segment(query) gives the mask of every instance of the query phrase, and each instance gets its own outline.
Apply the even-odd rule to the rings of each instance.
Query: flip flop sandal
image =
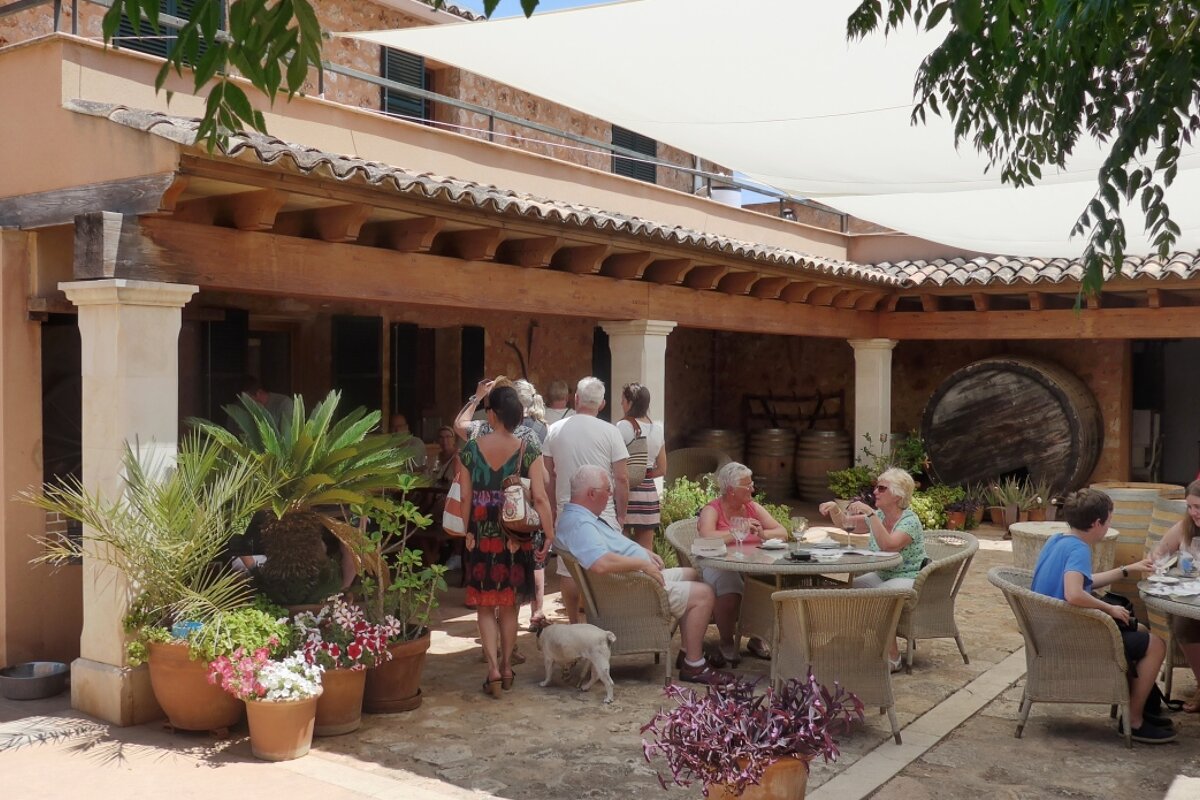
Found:
[[[1184,702],[1181,707],[1184,712],[1189,713],[1200,713],[1200,690],[1199,688],[1189,701]]]
[[[760,659],[767,660],[771,660],[771,653],[769,645],[757,638],[751,638],[747,645],[747,649],[751,654]]]

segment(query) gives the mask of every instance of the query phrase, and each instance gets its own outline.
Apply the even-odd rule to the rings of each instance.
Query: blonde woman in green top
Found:
[[[853,582],[854,588],[911,588],[926,557],[922,525],[916,514],[908,507],[915,489],[915,483],[910,474],[900,468],[890,468],[877,478],[874,488],[875,509],[860,501],[851,502],[844,512],[831,502],[820,505],[821,513],[832,518],[835,523],[844,526],[847,520],[856,523],[856,530],[865,530],[870,534],[869,546],[872,551],[899,552],[902,558],[902,564],[895,569],[878,571],[857,576]],[[900,662],[898,644],[893,640],[890,654],[893,671],[899,668]]]

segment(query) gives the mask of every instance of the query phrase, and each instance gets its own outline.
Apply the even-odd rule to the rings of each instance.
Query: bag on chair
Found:
[[[529,477],[521,477],[524,459],[525,443],[522,439],[517,462],[517,471],[502,481],[504,496],[500,520],[500,524],[510,539],[523,543],[531,541],[534,533],[541,528],[540,516],[533,506]]]
[[[639,485],[645,480],[648,470],[648,446],[647,439],[643,433],[637,420],[631,417],[627,417],[634,430],[635,437],[627,446],[629,456],[627,460],[627,469],[630,489]]]

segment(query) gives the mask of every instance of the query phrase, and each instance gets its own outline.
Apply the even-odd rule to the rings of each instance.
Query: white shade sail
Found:
[[[925,124],[910,125],[913,80],[919,63],[942,37],[906,29],[853,42],[846,39],[846,19],[856,0],[631,0],[624,2],[494,21],[345,35],[413,52],[486,76],[625,127],[742,172],[763,183],[901,231],[952,246],[990,253],[1037,256],[1079,256],[1085,240],[1069,237],[1071,227],[1096,190],[1096,172],[1106,150],[1087,140],[1079,146],[1065,171],[1046,170],[1039,186],[1017,190],[1001,184],[997,171],[985,172],[986,160],[967,144],[956,150],[950,124],[931,114]],[[1200,249],[1200,151],[1185,147],[1176,181],[1166,194],[1172,217],[1183,230],[1179,249]],[[1125,213],[1130,253],[1149,253],[1139,205]]]

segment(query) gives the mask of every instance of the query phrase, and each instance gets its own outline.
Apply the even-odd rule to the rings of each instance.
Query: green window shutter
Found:
[[[643,154],[651,158],[657,157],[657,144],[656,140],[615,125],[612,128],[612,144]],[[657,170],[655,164],[636,161],[614,154],[612,158],[612,171],[617,174],[651,183],[657,183]]]
[[[118,40],[118,46],[140,52],[165,58],[173,51],[176,44],[174,37],[178,31],[176,27],[160,22],[160,31],[156,34],[147,22],[143,21],[139,33],[135,34],[129,18],[123,14],[119,23],[117,37],[145,36],[165,38],[134,39]],[[196,0],[162,0],[160,6],[160,14],[178,17],[184,19],[191,19]],[[220,5],[220,26],[223,30],[226,23],[224,5]],[[199,47],[198,56],[202,56],[207,49],[202,41]]]
[[[425,70],[425,62],[422,56],[383,46],[381,74],[384,79],[421,89],[426,89]],[[382,109],[389,113],[417,119],[428,119],[426,103],[424,99],[410,96],[384,88]]]

